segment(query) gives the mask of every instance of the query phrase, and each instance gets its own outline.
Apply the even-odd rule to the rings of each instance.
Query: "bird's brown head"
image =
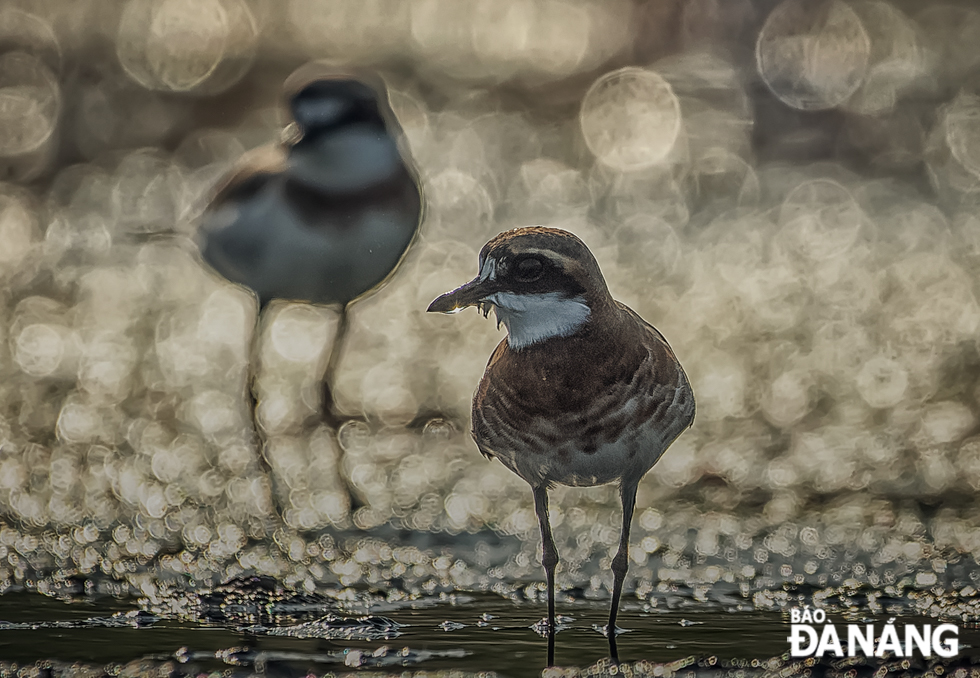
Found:
[[[567,336],[577,331],[595,313],[606,309],[613,303],[594,256],[580,239],[567,231],[543,227],[524,227],[501,233],[484,245],[479,258],[479,275],[471,281],[433,301],[427,310],[433,312],[452,313],[469,306],[478,306],[486,315],[492,308],[508,330],[510,347],[517,349],[554,337]]]

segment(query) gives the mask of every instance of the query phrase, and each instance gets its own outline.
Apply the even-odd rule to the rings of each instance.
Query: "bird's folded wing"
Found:
[[[678,433],[693,424],[695,404],[688,377],[663,334],[629,307],[617,301],[620,307],[641,326],[647,330],[644,343],[648,351],[648,358],[644,362],[643,371],[647,371],[648,381],[661,385],[646,395],[642,400],[653,417],[669,414],[683,424]]]

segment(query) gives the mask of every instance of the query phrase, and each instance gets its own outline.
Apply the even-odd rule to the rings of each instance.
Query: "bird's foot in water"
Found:
[[[572,624],[575,618],[565,615],[556,615],[554,632],[557,633],[572,628]],[[529,627],[532,630],[540,636],[545,637],[549,634],[550,626],[547,616],[543,618]]]
[[[607,637],[609,636],[608,625],[593,624],[592,629]],[[632,631],[632,629],[626,629],[616,626],[615,629],[615,635],[618,636]]]

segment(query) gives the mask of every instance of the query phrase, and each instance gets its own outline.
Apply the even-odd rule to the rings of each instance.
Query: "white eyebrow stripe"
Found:
[[[563,268],[568,264],[566,263],[572,260],[569,257],[559,254],[552,250],[537,248],[524,248],[521,253],[528,254],[536,254],[547,259]]]
[[[483,267],[480,272],[480,280],[483,281],[496,279],[496,261],[492,258],[488,257],[485,261]]]

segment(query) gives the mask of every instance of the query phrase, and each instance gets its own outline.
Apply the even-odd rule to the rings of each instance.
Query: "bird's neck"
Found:
[[[508,387],[520,392],[519,397],[527,402],[529,409],[544,411],[575,411],[590,404],[598,394],[605,393],[614,385],[629,381],[648,353],[630,315],[612,301],[611,308],[593,309],[589,319],[573,334],[563,337],[554,337],[515,350],[510,336],[492,358],[491,366],[508,374]]]
[[[508,334],[508,346],[511,350],[520,351],[529,347],[545,344],[551,340],[571,337],[582,332],[589,326],[604,317],[609,310],[608,306],[600,301],[581,296],[568,297],[558,292],[538,294],[517,294],[500,292],[491,298],[498,321],[506,327]]]

